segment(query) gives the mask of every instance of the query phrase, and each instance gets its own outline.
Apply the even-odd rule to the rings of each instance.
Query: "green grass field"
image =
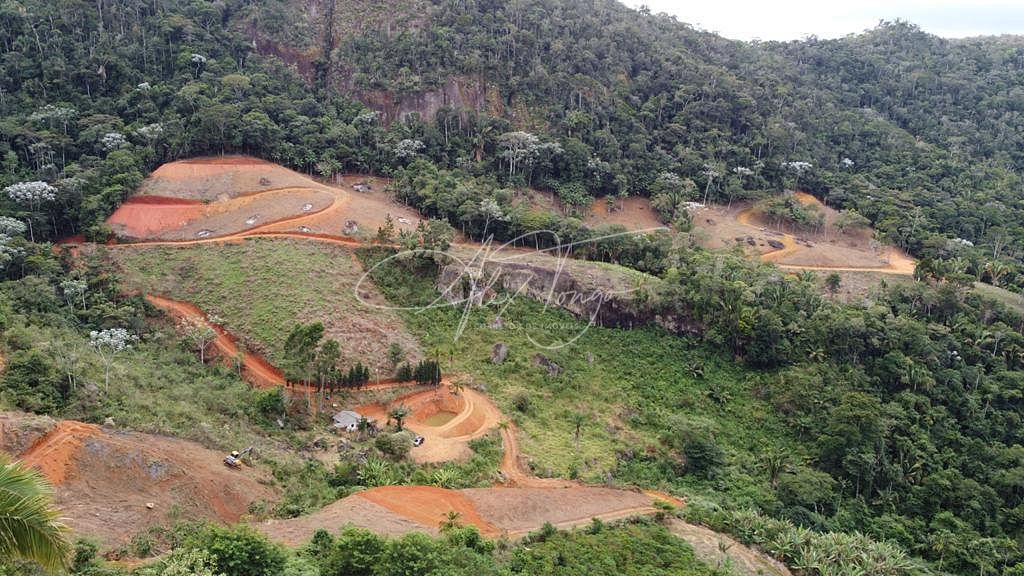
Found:
[[[521,449],[532,461],[536,474],[640,484],[647,487],[675,488],[684,493],[726,493],[738,503],[765,502],[773,499],[768,481],[758,464],[764,450],[784,451],[798,461],[806,454],[771,407],[757,397],[762,378],[694,339],[677,337],[655,328],[629,330],[592,327],[561,310],[544,309],[540,303],[520,298],[503,311],[504,328],[491,327],[500,309],[478,308],[465,315],[465,309],[448,307],[402,312],[411,331],[422,340],[425,353],[441,360],[445,371],[464,375],[472,384],[484,388],[521,430]],[[726,459],[719,473],[709,478],[677,474],[672,470],[671,429],[696,428],[708,431],[725,451]],[[383,292],[397,304],[426,303],[435,296],[429,280],[409,281],[409,273],[384,273],[374,276]],[[498,342],[509,346],[508,358],[501,364],[491,363],[492,349]],[[558,365],[562,371],[556,377],[538,363],[539,356]],[[548,349],[544,347],[576,338],[570,345]]]
[[[362,362],[372,367],[385,366],[387,348],[396,341],[413,357],[419,357],[417,342],[407,332],[402,321],[395,313],[369,306],[356,297],[356,286],[364,272],[346,248],[309,241],[282,239],[254,239],[241,244],[214,244],[183,247],[121,247],[111,251],[121,270],[124,288],[145,293],[154,293],[192,302],[209,314],[218,315],[228,329],[243,338],[246,344],[279,365],[285,338],[296,323],[323,322],[327,337],[339,340],[346,363]],[[364,283],[360,290],[364,302],[384,302],[371,283]]]
[[[979,295],[999,302],[1018,313],[1024,314],[1024,296],[992,285],[981,282],[975,282],[972,287]]]

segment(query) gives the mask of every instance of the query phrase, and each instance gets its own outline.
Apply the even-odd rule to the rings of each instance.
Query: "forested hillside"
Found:
[[[1017,287],[1022,244],[1020,171],[1024,163],[1024,39],[1013,37],[947,41],[898,22],[840,40],[744,44],[696,30],[667,16],[644,14],[607,1],[393,2],[373,6],[337,0],[305,2],[76,2],[6,2],[2,8],[3,132],[6,182],[40,178],[60,184],[60,201],[37,224],[53,237],[87,230],[113,209],[146,169],[168,159],[228,151],[252,153],[321,175],[352,169],[389,173],[420,155],[440,166],[488,176],[499,185],[527,183],[556,191],[571,204],[606,195],[663,195],[663,205],[693,199],[727,200],[761,196],[786,187],[804,187],[837,207],[853,208],[872,220],[883,236],[925,258],[937,274],[966,273],[993,283]]]
[[[684,202],[733,202],[802,189],[873,224],[881,240],[904,247],[920,259],[915,282],[880,286],[861,302],[846,305],[823,295],[811,274],[789,275],[736,254],[714,253],[661,233],[580,247],[575,256],[624,265],[660,278],[643,306],[652,314],[685,319],[694,333],[681,337],[654,330],[597,332],[594,346],[617,353],[636,345],[635,363],[652,375],[641,383],[614,361],[616,384],[641,399],[614,423],[652,438],[607,456],[607,474],[619,480],[695,495],[692,514],[799,566],[807,574],[826,573],[807,550],[823,555],[851,542],[880,542],[903,563],[884,574],[954,573],[1020,575],[1024,554],[1024,319],[1018,310],[985,299],[970,287],[977,281],[1024,292],[1024,37],[942,40],[904,22],[888,23],[854,37],[781,43],[737,42],[607,0],[387,0],[0,0],[0,315],[6,364],[0,406],[102,421],[105,415],[163,421],[66,377],[65,366],[85,357],[89,375],[103,374],[89,331],[120,330],[134,367],[112,390],[146,390],[149,410],[168,411],[164,375],[182,361],[147,322],[142,299],[125,297],[116,266],[100,253],[78,266],[47,243],[77,234],[102,242],[112,234],[103,222],[156,166],[169,160],[233,152],[250,154],[326,178],[351,171],[389,176],[394,198],[477,239],[554,229],[564,241],[595,236],[575,215],[595,198],[650,196],[662,219],[684,232],[690,224]],[[560,387],[585,397],[602,380],[547,379],[529,362],[495,368],[487,351],[467,350],[460,363],[540,397]],[[436,264],[422,261],[376,280],[389,294],[432,290]],[[435,311],[416,317],[425,346],[441,346],[437,328],[457,325],[453,311]],[[540,210],[523,201],[525,187],[554,193],[565,213]],[[768,421],[781,430],[769,448],[741,443]],[[526,306],[520,313],[540,326],[566,319]],[[568,428],[574,409],[557,404],[543,414]],[[559,543],[554,542],[520,564],[528,571]],[[220,424],[220,398],[198,414]],[[245,419],[247,396],[237,393],[232,410]],[[556,361],[571,368],[583,366],[582,353]],[[190,414],[191,395],[174,403],[176,413]],[[191,416],[177,421],[183,430],[201,427]],[[217,378],[242,388],[230,372]]]

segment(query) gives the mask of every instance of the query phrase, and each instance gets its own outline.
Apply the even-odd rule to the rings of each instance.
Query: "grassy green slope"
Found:
[[[407,333],[400,319],[394,313],[369,307],[356,297],[355,288],[363,272],[348,249],[302,240],[256,239],[240,244],[214,244],[184,247],[126,247],[113,250],[126,287],[142,292],[160,294],[194,303],[209,314],[216,314],[228,329],[241,336],[247,344],[265,354],[273,363],[280,364],[284,340],[297,322],[323,321],[327,337],[340,341],[345,360],[352,363],[358,360],[370,365],[382,364],[390,342],[397,342],[414,357],[418,355],[418,344]],[[360,287],[365,302],[380,299],[371,283]]]
[[[742,503],[772,499],[766,478],[758,467],[759,455],[769,449],[786,451],[799,458],[803,450],[768,404],[758,398],[759,377],[696,340],[677,337],[655,328],[627,330],[592,327],[561,310],[546,309],[539,303],[519,298],[503,311],[497,307],[473,309],[467,316],[462,308],[440,307],[402,313],[411,331],[422,340],[425,353],[440,358],[445,371],[465,374],[475,385],[482,385],[521,429],[520,445],[539,475],[574,476],[593,481],[613,480],[653,487],[678,488],[686,492],[724,491]],[[665,444],[679,428],[707,429],[726,454],[726,463],[711,477],[677,474],[678,456]],[[429,279],[409,282],[410,274],[381,272],[374,279],[394,304],[428,303],[434,296]],[[492,350],[497,343],[507,344],[510,354],[502,364],[491,363]],[[561,374],[554,376],[536,361],[538,354],[560,366]],[[573,343],[557,349],[539,348],[577,336]],[[500,312],[505,326],[492,327]],[[578,450],[574,427],[580,421]]]

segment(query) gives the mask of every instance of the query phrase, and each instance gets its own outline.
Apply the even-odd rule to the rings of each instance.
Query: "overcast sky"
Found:
[[[992,34],[1024,34],[1024,0],[748,0],[625,0],[627,5],[637,7],[645,3],[653,13],[664,12],[675,15],[677,19],[732,39],[793,40],[812,34],[822,38],[835,38],[874,27],[880,19],[891,20],[898,18],[918,24],[927,32],[950,38]]]

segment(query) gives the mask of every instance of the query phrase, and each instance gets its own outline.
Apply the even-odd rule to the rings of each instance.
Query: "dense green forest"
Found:
[[[91,413],[97,400],[66,381],[60,358],[41,353],[39,341],[86,344],[88,331],[124,329],[145,335],[142,303],[119,295],[115,272],[93,262],[84,271],[55,256],[45,242],[80,233],[96,241],[108,237],[103,221],[156,165],[172,159],[228,152],[251,153],[321,177],[354,170],[394,176],[395,197],[478,238],[487,232],[503,238],[548,229],[575,241],[594,234],[573,217],[542,214],[518,202],[512,190],[526,185],[555,192],[567,207],[586,206],[592,197],[652,196],[667,221],[686,226],[682,201],[757,199],[796,187],[870,219],[882,239],[907,248],[922,260],[915,284],[880,287],[865,304],[843,305],[824,298],[807,277],[783,278],[776,269],[670,242],[667,236],[638,237],[582,254],[659,275],[665,282],[651,309],[692,319],[702,329],[698,351],[742,363],[756,381],[757,394],[782,417],[807,458],[766,455],[755,493],[740,496],[722,487],[724,506],[739,505],[821,532],[863,533],[925,559],[936,572],[1019,575],[1024,558],[1023,317],[971,291],[975,280],[1024,291],[1024,38],[943,40],[900,21],[837,40],[742,44],[605,0],[440,1],[423,3],[415,18],[387,19],[376,12],[358,27],[351,20],[359,2],[127,0],[0,1],[0,261],[5,279],[0,307],[9,357],[3,383],[3,405],[73,416]],[[719,490],[729,448],[701,429],[667,438],[663,450],[622,463],[619,475],[638,482]],[[598,548],[607,536],[562,536],[496,564],[489,551],[478,561],[494,573],[529,573],[555,561],[573,538],[576,551]],[[478,90],[483,106],[441,106],[431,114],[388,118],[362,102],[396,104],[445,89],[451,78]],[[750,516],[733,516],[716,504],[697,509],[704,520],[760,543]],[[175,359],[144,339],[133,354],[137,364],[174,365]],[[705,468],[678,466],[679,453]]]
[[[57,189],[54,200],[4,200],[48,238],[83,232],[102,235],[101,222],[151,167],[173,158],[244,151],[323,175],[353,170],[389,173],[420,156],[439,166],[486,177],[501,186],[529,184],[557,191],[571,205],[590,195],[664,195],[672,205],[687,200],[757,197],[788,187],[806,188],[835,206],[857,210],[873,222],[883,237],[949,270],[1017,288],[1022,242],[1019,172],[1024,165],[1024,41],[1014,37],[945,41],[900,21],[840,40],[742,44],[694,29],[667,16],[644,14],[607,1],[437,2],[420,6],[416,17],[380,17],[374,9],[358,27],[352,21],[357,2],[288,2],[64,1],[3,3],[0,14],[4,184],[45,180]],[[474,85],[493,102],[475,107],[441,105],[431,117],[413,113],[388,120],[357,101],[380,92],[390,102],[441,88],[452,77]]]

